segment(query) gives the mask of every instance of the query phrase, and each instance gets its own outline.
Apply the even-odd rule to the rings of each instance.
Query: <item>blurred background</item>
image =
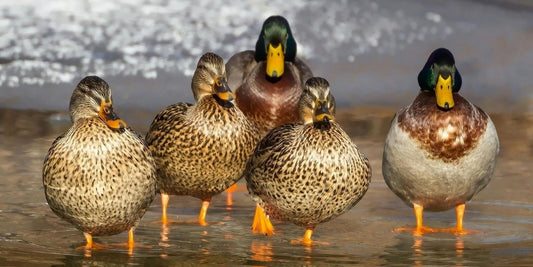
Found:
[[[224,1],[206,0],[175,1],[165,0],[11,0],[0,2],[0,265],[40,264],[49,265],[169,264],[200,263],[251,265],[293,264],[432,265],[533,265],[533,201],[531,196],[533,166],[533,0],[434,0],[374,1],[368,0],[340,1],[269,0]],[[156,113],[175,102],[192,102],[191,78],[200,55],[209,51],[219,54],[226,60],[237,52],[253,49],[263,22],[268,16],[277,14],[287,17],[298,45],[298,54],[311,68],[314,74],[328,79],[338,104],[337,119],[371,161],[373,172],[371,188],[358,205],[344,215],[317,228],[317,237],[332,246],[307,249],[291,246],[289,240],[301,236],[302,229],[290,224],[279,224],[280,234],[268,239],[249,234],[254,205],[245,191],[236,193],[234,207],[226,207],[223,197],[214,198],[209,219],[219,223],[203,228],[192,226],[173,226],[170,230],[153,223],[160,217],[159,198],[154,202],[137,230],[137,239],[153,248],[137,251],[132,259],[123,249],[94,253],[90,259],[74,248],[84,244],[81,233],[53,214],[47,206],[42,187],[42,162],[53,140],[70,126],[68,106],[72,92],[79,81],[87,75],[99,75],[111,85],[116,113],[135,129],[144,134]],[[383,144],[394,113],[411,102],[418,93],[417,75],[432,51],[440,46],[451,49],[463,78],[462,95],[489,113],[498,130],[501,147],[499,161],[491,184],[467,205],[466,227],[479,230],[478,234],[462,237],[448,235],[416,237],[409,234],[392,234],[391,229],[414,225],[413,213],[385,185],[381,172]],[[199,204],[195,199],[173,197],[169,213],[194,218]],[[428,214],[427,221],[433,227],[452,227],[455,223],[455,211]],[[103,239],[104,243],[117,243],[126,239],[125,234]]]
[[[47,1],[18,0],[0,2],[0,108],[48,110],[66,110],[72,92],[79,80],[88,75],[99,75],[110,83],[118,110],[131,109],[157,111],[175,102],[193,100],[190,85],[190,79],[200,56],[207,51],[218,53],[226,60],[237,52],[254,48],[263,21],[272,14],[280,14],[288,18],[298,45],[298,56],[304,59],[316,75],[328,79],[341,107],[348,107],[361,104],[402,106],[408,104],[418,92],[416,76],[431,52],[438,47],[446,47],[454,53],[458,67],[465,79],[461,93],[488,111],[530,111],[533,104],[533,84],[530,79],[533,68],[533,21],[531,14],[533,3],[528,1],[335,1],[326,3],[322,1],[243,1],[234,5],[210,0],[184,1],[115,0]]]

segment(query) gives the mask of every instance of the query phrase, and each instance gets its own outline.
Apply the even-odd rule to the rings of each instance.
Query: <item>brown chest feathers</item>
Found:
[[[467,154],[474,148],[486,129],[488,118],[484,111],[469,102],[458,94],[454,94],[455,105],[453,109],[446,111],[441,110],[437,107],[435,97],[432,93],[421,92],[409,107],[398,115],[398,124],[402,130],[408,133],[410,137],[417,140],[421,148],[429,152],[432,157],[447,162],[452,162],[461,158]]]

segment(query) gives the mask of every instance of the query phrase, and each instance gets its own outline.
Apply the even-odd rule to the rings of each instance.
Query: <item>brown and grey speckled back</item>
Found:
[[[80,119],[74,122],[73,126],[63,135],[55,140],[46,157],[43,170],[43,181],[46,198],[51,209],[60,217],[76,226],[79,230],[94,235],[111,235],[120,233],[128,230],[136,225],[144,214],[156,195],[156,179],[155,164],[148,148],[140,136],[128,128],[121,131],[112,130],[98,117]]]
[[[260,141],[248,166],[246,176],[248,189],[254,198],[264,208],[266,213],[275,218],[291,221],[295,224],[309,227],[329,220],[342,214],[354,206],[362,197],[368,189],[371,177],[371,169],[368,159],[360,152],[347,135],[336,122],[332,121],[328,125],[295,123],[284,125],[273,130]]]
[[[213,96],[201,97],[195,105],[183,103],[171,105],[157,115],[152,124],[146,138],[148,144],[156,162],[160,191],[164,193],[178,195],[188,195],[203,199],[208,199],[224,190],[236,182],[242,177],[246,165],[259,139],[259,133],[253,124],[247,120],[243,113],[233,105],[226,106],[220,105]]]

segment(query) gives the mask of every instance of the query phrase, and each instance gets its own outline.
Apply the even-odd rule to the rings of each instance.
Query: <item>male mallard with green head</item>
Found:
[[[113,104],[109,85],[99,77],[89,76],[80,81],[73,93],[70,102],[70,113],[73,124],[69,130],[54,141],[44,161],[43,181],[46,198],[50,207],[55,214],[69,222],[84,233],[87,243],[85,248],[93,248],[92,235],[113,235],[129,230],[129,249],[133,247],[133,230],[148,208],[156,194],[156,175],[155,164],[150,152],[143,139],[123,122],[113,110]]]
[[[297,45],[287,21],[283,16],[270,16],[264,23],[255,47],[255,51],[248,50],[236,54],[229,59],[226,65],[228,76],[228,83],[236,95],[236,104],[243,112],[258,128],[262,135],[275,127],[288,123],[299,121],[298,104],[304,82],[311,77],[312,73],[307,65],[296,57]]]
[[[495,127],[487,114],[458,93],[461,87],[462,80],[451,51],[441,47],[432,53],[418,76],[418,80],[421,90],[411,105],[400,110],[393,119],[385,144],[382,169],[384,178],[390,189],[408,205],[414,207],[418,227],[412,230],[419,234],[439,231],[422,225],[422,210],[443,211],[456,207],[457,215],[457,226],[449,231],[461,234],[468,232],[463,229],[463,218],[465,203],[488,184],[492,176],[499,150],[499,142]]]
[[[366,193],[371,179],[371,168],[367,159],[335,120],[335,101],[327,81],[323,78],[313,77],[307,81],[299,103],[300,122],[287,124],[278,127],[269,132],[258,144],[247,168],[246,177],[249,192],[258,204],[253,227],[254,232],[271,235],[274,229],[265,214],[278,219],[287,220],[297,225],[306,227],[306,232],[301,242],[306,245],[313,244],[311,236],[316,225],[331,220],[352,208]]]
[[[157,115],[151,125],[146,138],[156,163],[163,209],[163,223],[167,221],[167,208],[169,195],[189,195],[202,200],[202,206],[199,217],[199,224],[206,225],[205,218],[210,201],[213,196],[220,193],[240,179],[244,173],[245,167],[260,137],[256,128],[233,103],[233,94],[227,85],[225,68],[222,58],[213,53],[206,53],[200,58],[192,80],[192,90],[194,94],[195,104],[179,103],[169,106]]]

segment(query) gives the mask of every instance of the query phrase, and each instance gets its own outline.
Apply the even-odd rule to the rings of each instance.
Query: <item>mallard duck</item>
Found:
[[[264,22],[256,44],[255,51],[248,50],[236,54],[229,59],[226,65],[228,76],[228,83],[231,89],[235,91],[237,105],[243,112],[258,128],[263,135],[273,128],[287,123],[299,121],[298,104],[304,82],[312,77],[312,73],[307,65],[296,56],[297,46],[287,20],[281,16],[271,16]]]
[[[180,103],[169,106],[157,115],[151,125],[146,139],[153,154],[157,166],[158,180],[162,201],[163,213],[162,222],[167,222],[167,208],[169,195],[189,195],[203,200],[199,220],[200,225],[206,225],[205,219],[210,199],[232,185],[242,177],[247,163],[260,137],[257,129],[233,103],[233,94],[227,85],[225,67],[221,57],[213,53],[206,53],[200,58],[192,80],[192,88],[196,104]]]
[[[402,109],[395,115],[388,133],[384,149],[382,170],[385,181],[392,191],[408,205],[414,208],[418,226],[413,231],[419,234],[438,231],[422,225],[423,210],[442,211],[456,207],[457,215],[457,227],[448,230],[460,234],[467,233],[463,228],[463,216],[466,202],[485,187],[491,179],[499,149],[499,143],[495,126],[487,114],[458,93],[463,82],[451,52],[444,48],[439,48],[432,53],[418,76],[420,92],[411,105]]]
[[[258,204],[253,225],[254,232],[271,235],[274,229],[268,217],[289,221],[297,225],[306,227],[304,238],[300,242],[307,245],[314,243],[311,238],[314,229],[317,224],[331,220],[352,208],[366,193],[371,179],[371,168],[369,162],[335,120],[335,101],[327,80],[315,77],[307,81],[299,103],[300,122],[282,125],[272,130],[259,142],[249,163],[245,175],[249,192]]]
[[[70,102],[70,114],[73,124],[70,129],[54,141],[44,161],[43,180],[46,199],[53,212],[63,219],[71,223],[84,233],[87,242],[85,248],[98,248],[93,246],[92,235],[113,235],[129,230],[129,250],[134,246],[133,234],[134,229],[156,195],[156,174],[155,163],[148,148],[142,138],[114,113],[111,92],[108,84],[97,76],[88,76],[80,81],[73,93]]]

